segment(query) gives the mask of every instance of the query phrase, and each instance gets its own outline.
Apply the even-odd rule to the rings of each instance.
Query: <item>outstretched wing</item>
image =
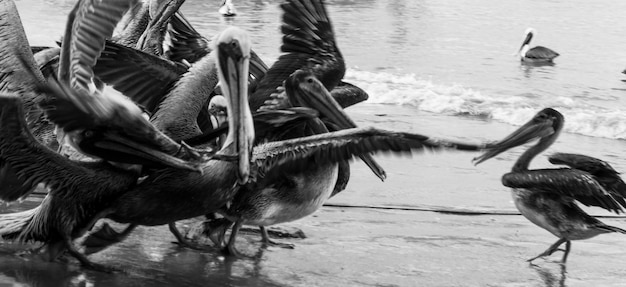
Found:
[[[597,206],[617,213],[622,212],[622,207],[613,195],[603,188],[601,184],[589,173],[581,170],[563,168],[565,169],[545,169],[506,173],[502,178],[503,185],[513,188],[520,188],[531,189],[538,192],[554,193],[572,198],[588,206]]]
[[[284,54],[274,63],[260,82],[257,89],[250,97],[250,105],[252,110],[257,110],[280,85],[294,72],[299,69],[311,72],[320,80],[329,91],[333,89],[343,77],[345,72],[345,64],[342,56],[336,45],[334,33],[323,0],[306,1],[302,0],[290,0],[280,6],[284,11],[281,29],[284,35],[281,50]]]
[[[626,202],[624,198],[626,195],[626,185],[615,169],[605,161],[592,157],[584,155],[567,153],[555,153],[549,157],[549,161],[554,164],[566,165],[574,169],[585,171],[592,175],[597,182],[619,202],[622,206],[626,207]]]
[[[104,49],[94,68],[95,75],[103,81],[144,107],[153,114],[167,92],[180,77],[187,71],[187,67],[183,64],[170,61],[161,58],[144,52],[107,41]]]
[[[69,49],[62,52],[69,53],[69,71],[69,79],[71,87],[83,89],[88,91],[94,75],[93,69],[99,56],[104,48],[105,40],[110,38],[118,22],[129,8],[135,5],[138,0],[112,0],[108,1],[94,0],[82,0],[77,3],[78,7],[76,11],[75,17],[72,22],[72,17],[68,17],[68,27],[71,23],[71,32],[65,34],[64,44],[70,42]],[[64,58],[62,55],[61,60],[61,69],[65,68]]]
[[[5,189],[0,190],[0,200],[10,201],[26,197],[38,183],[44,183],[51,189],[51,194],[71,193],[76,186],[89,186],[107,184],[115,185],[124,184],[129,186],[136,181],[136,176],[124,171],[116,171],[105,163],[82,163],[74,162],[44,146],[36,140],[30,132],[24,120],[22,105],[20,98],[13,94],[3,94],[0,97],[0,154],[0,160],[11,166],[15,176],[21,183],[16,189],[6,193]],[[109,176],[119,176],[116,180],[108,182],[104,180]]]
[[[71,89],[52,76],[46,85],[40,85],[41,92],[50,95],[47,99],[41,102],[41,106],[46,111],[46,115],[66,132],[77,132],[78,136],[74,141],[78,144],[82,151],[107,160],[130,163],[136,163],[159,166],[164,165],[191,170],[198,170],[196,164],[188,162],[182,159],[193,159],[192,155],[186,154],[187,150],[157,129],[142,115],[142,111],[131,101],[119,94],[97,95],[86,95],[84,91]]]
[[[169,42],[166,42],[167,46],[165,56],[169,59],[176,62],[181,62],[184,60],[190,63],[194,63],[211,52],[209,45],[209,41],[204,37],[200,35],[190,23],[182,14],[181,12],[177,12],[170,20],[168,26]]]
[[[282,169],[302,169],[309,165],[311,159],[320,164],[337,162],[350,159],[356,156],[383,151],[398,153],[404,153],[445,150],[477,151],[483,149],[483,145],[470,144],[431,138],[423,135],[417,134],[387,131],[374,128],[355,128],[283,141],[269,142],[255,147],[253,151],[253,162],[258,166],[260,175],[262,175]]]

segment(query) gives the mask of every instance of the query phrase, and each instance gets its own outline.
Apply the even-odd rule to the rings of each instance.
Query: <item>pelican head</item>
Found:
[[[228,121],[227,110],[227,103],[225,98],[221,95],[217,95],[212,97],[208,105],[208,111],[210,119],[213,129],[217,129],[217,128],[222,126]],[[218,146],[222,146],[225,141],[225,136],[221,134],[217,142]]]
[[[219,9],[220,14],[221,14],[226,17],[229,17],[236,16],[237,13],[235,8],[232,2],[232,0],[223,0],[221,5]]]
[[[217,61],[218,75],[228,111],[229,132],[222,148],[221,152],[235,152],[239,160],[239,183],[247,183],[250,172],[250,157],[255,134],[251,113],[248,102],[248,82],[250,51],[250,41],[247,34],[244,30],[234,27],[229,27],[219,34],[215,42],[215,46]]]
[[[521,58],[522,57],[523,58],[528,50],[529,50],[529,44],[533,37],[536,32],[535,29],[531,28],[527,28],[525,32],[525,38],[518,52]]]
[[[296,70],[285,82],[285,89],[291,103],[295,106],[309,107],[318,111],[321,116],[325,116],[341,128],[351,128],[356,126],[330,93],[318,79],[312,73],[301,70]]]
[[[530,142],[536,139],[540,139],[538,146],[542,147],[546,147],[550,145],[555,141],[563,127],[564,119],[563,115],[557,111],[551,108],[546,108],[539,112],[528,122],[519,128],[501,141],[487,145],[487,151],[482,155],[474,159],[476,165],[485,161],[507,150]]]

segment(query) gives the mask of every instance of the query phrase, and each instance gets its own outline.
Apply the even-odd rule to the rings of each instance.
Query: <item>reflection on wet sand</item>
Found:
[[[530,267],[536,271],[544,282],[546,287],[566,287],[565,283],[567,271],[566,270],[566,264],[557,263],[556,264],[552,264],[545,266],[541,266],[534,264],[530,264]]]

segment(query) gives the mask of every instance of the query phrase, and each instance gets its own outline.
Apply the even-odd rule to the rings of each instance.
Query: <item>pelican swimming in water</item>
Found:
[[[219,13],[225,17],[229,17],[236,16],[237,14],[236,10],[233,3],[232,4],[232,0],[224,0],[221,5],[218,11],[219,11]]]
[[[554,143],[562,129],[564,118],[557,110],[546,108],[538,113],[528,122],[503,140],[494,144],[489,144],[486,153],[474,159],[476,165],[512,148],[539,139],[538,143],[523,153],[515,163],[511,171],[502,177],[503,185],[510,187],[515,205],[524,217],[558,237],[557,241],[544,252],[528,260],[532,261],[540,257],[548,256],[555,252],[561,244],[566,243],[566,248],[561,262],[565,263],[571,247],[571,240],[581,240],[590,238],[600,234],[615,232],[626,233],[623,229],[605,224],[586,213],[576,205],[576,201],[588,206],[597,206],[613,212],[620,213],[626,205],[624,198],[626,194],[626,186],[617,173],[608,163],[588,156],[573,154],[556,154],[549,157],[550,163],[567,165],[571,168],[528,170],[529,164],[533,158]]]
[[[533,28],[528,28],[525,33],[525,39],[522,44],[518,52],[521,61],[531,63],[546,63],[551,62],[560,54],[548,48],[542,46],[538,46],[530,48],[529,45],[534,35],[535,31]]]

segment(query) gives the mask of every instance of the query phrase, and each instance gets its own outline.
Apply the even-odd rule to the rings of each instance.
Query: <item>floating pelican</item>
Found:
[[[229,17],[236,16],[237,13],[235,8],[232,2],[232,0],[224,0],[221,5],[218,11],[219,11],[220,14],[226,17]]]
[[[520,48],[519,52],[520,59],[522,62],[535,63],[545,63],[550,62],[560,54],[548,48],[541,46],[537,46],[532,48],[531,49],[529,45],[534,35],[535,31],[533,28],[528,28],[525,33],[525,39]]]
[[[558,237],[558,241],[541,254],[528,260],[532,261],[537,258],[548,256],[555,252],[561,244],[566,243],[566,248],[562,260],[564,264],[570,251],[571,240],[587,239],[600,234],[613,232],[626,233],[623,229],[605,224],[586,213],[576,205],[576,201],[588,206],[597,206],[616,213],[622,212],[625,206],[626,186],[617,173],[608,163],[588,156],[573,154],[554,154],[549,159],[553,164],[567,164],[571,168],[529,170],[528,166],[534,157],[545,150],[555,141],[562,129],[564,118],[558,111],[548,108],[541,111],[531,120],[507,137],[499,142],[488,146],[488,151],[475,159],[476,165],[512,148],[539,138],[538,143],[523,153],[513,166],[512,171],[502,177],[502,184],[512,189],[512,195],[516,206],[524,217]]]

